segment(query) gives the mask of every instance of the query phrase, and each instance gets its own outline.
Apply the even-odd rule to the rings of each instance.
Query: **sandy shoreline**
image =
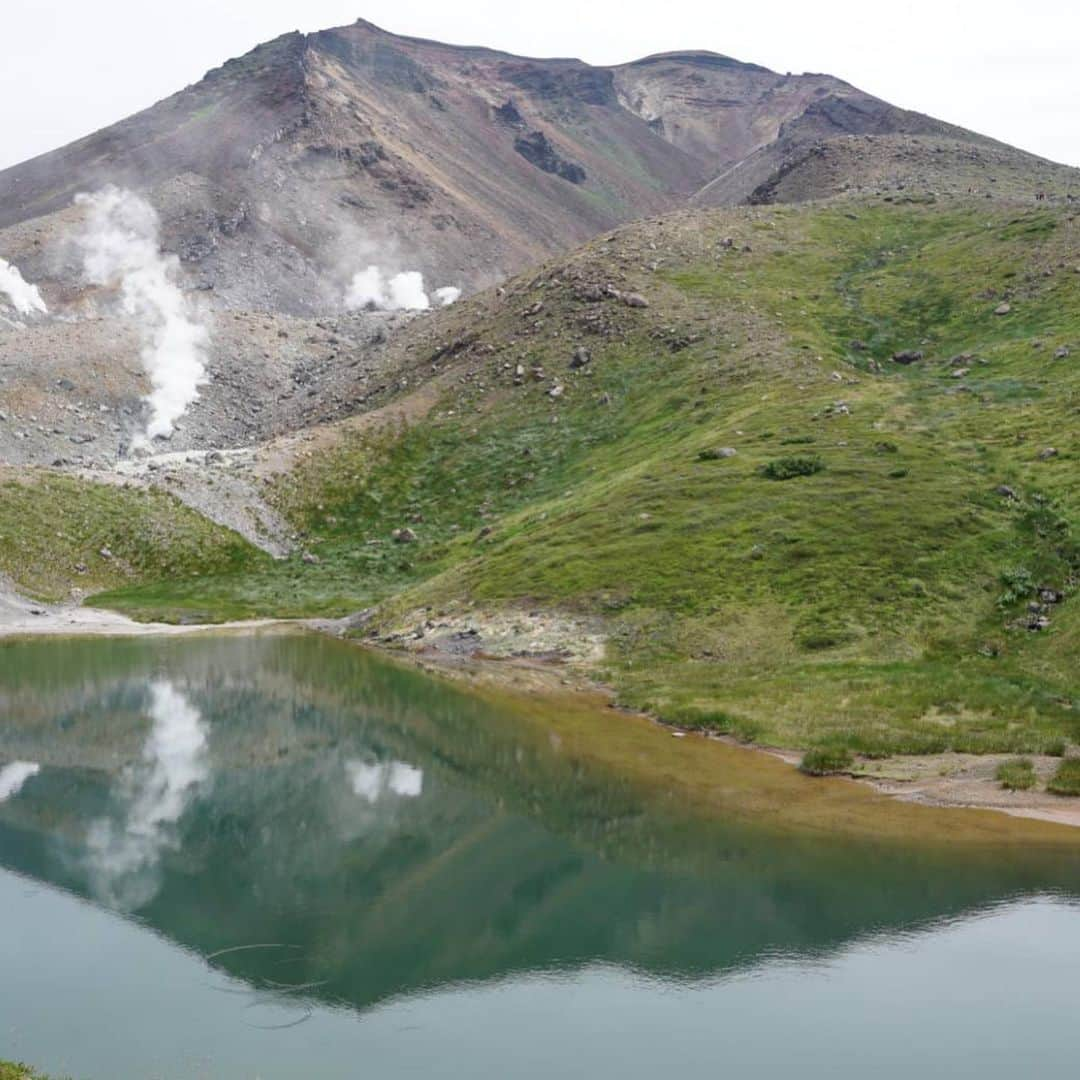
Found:
[[[1080,799],[1064,799],[1041,791],[1013,792],[1003,790],[993,777],[998,763],[1014,755],[945,755],[887,759],[859,767],[847,777],[893,799],[935,807],[991,810],[1011,816],[1080,827]],[[301,628],[343,638],[348,620],[317,619],[301,620],[265,619],[212,624],[141,623],[120,614],[102,609],[65,604],[44,604],[25,599],[0,580],[0,639],[22,637],[106,636],[179,636],[199,633],[256,631],[276,626]],[[472,683],[488,683],[522,693],[602,689],[565,666],[524,660],[469,657],[428,648],[422,650],[394,649],[385,651],[434,674],[451,675]],[[779,758],[796,768],[801,758],[800,752],[737,744]],[[728,738],[678,730],[656,723],[674,737],[735,741]],[[1041,781],[1047,779],[1056,766],[1057,758],[1034,758]],[[370,643],[356,642],[360,647],[372,647]]]
[[[1002,762],[1023,756],[1032,761],[1040,784],[1046,784],[1061,759],[1042,755],[990,754],[980,755],[951,753],[936,755],[897,757],[857,763],[853,771],[844,775],[894,799],[934,807],[992,810],[1009,815],[1080,827],[1080,799],[1056,796],[1040,790],[1010,791],[1002,788],[994,774]],[[758,747],[797,767],[801,759],[801,753],[764,747]]]
[[[160,623],[141,623],[115,612],[70,604],[56,604],[40,603],[26,599],[0,580],[0,638],[36,636],[175,636],[212,630],[256,629],[277,624],[282,620],[267,619],[226,623],[181,625]]]

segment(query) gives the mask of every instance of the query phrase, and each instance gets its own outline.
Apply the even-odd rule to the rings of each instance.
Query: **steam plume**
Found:
[[[17,267],[0,257],[0,294],[4,294],[8,297],[16,312],[21,315],[29,315],[35,313],[47,314],[47,307],[36,286],[25,281]]]
[[[198,387],[206,381],[204,358],[208,334],[175,281],[178,258],[161,254],[157,213],[146,201],[133,193],[110,185],[97,193],[76,195],[76,202],[89,208],[88,228],[81,238],[85,276],[98,285],[120,283],[125,311],[138,319],[144,342],[141,358],[153,388],[147,400],[152,410],[144,438],[169,437],[178,419],[198,397]]]
[[[352,310],[362,309],[391,311],[408,310],[418,311],[431,309],[432,304],[425,288],[422,274],[417,271],[405,271],[390,277],[376,265],[369,265],[366,269],[355,274],[346,292],[345,305]],[[435,298],[441,306],[447,306],[459,298],[461,290],[451,285],[435,290]]]

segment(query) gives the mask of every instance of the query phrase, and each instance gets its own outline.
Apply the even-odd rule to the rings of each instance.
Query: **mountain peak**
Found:
[[[680,50],[651,54],[619,66],[629,68],[662,63],[683,64],[693,67],[740,70],[768,74],[776,74],[766,67],[741,61],[726,55],[706,50]]]
[[[829,75],[785,75],[708,50],[666,51],[616,66],[594,66],[577,59],[539,59],[397,35],[361,18],[349,25],[310,34],[294,31],[264,43],[147,110],[58,150],[0,173],[0,230],[66,210],[77,192],[113,183],[136,189],[160,211],[165,241],[195,281],[220,305],[314,312],[340,305],[347,273],[363,251],[375,252],[380,263],[419,271],[438,284],[475,289],[622,222],[686,205],[815,198],[859,185],[873,146],[822,156],[815,148],[849,136],[936,138],[933,171],[947,187],[956,158],[984,139],[874,98]],[[904,172],[901,158],[886,157],[882,177]]]

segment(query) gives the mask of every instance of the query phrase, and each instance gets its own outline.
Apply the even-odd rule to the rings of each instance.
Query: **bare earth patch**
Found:
[[[946,753],[938,755],[893,757],[877,760],[858,760],[851,771],[851,777],[891,797],[904,801],[939,807],[990,809],[1013,815],[1080,827],[1080,801],[1048,794],[1044,789],[1060,763],[1061,758],[1044,755],[1025,755],[1032,761],[1037,779],[1035,787],[1025,791],[1009,791],[995,777],[999,765],[1016,757],[1008,754],[970,754]],[[801,753],[794,751],[767,750],[794,766],[801,760]]]
[[[394,625],[377,636],[378,643],[433,657],[456,657],[476,659],[582,664],[594,663],[603,657],[605,637],[600,620],[544,610],[520,610],[486,611],[467,610],[438,612],[414,611],[396,620]]]

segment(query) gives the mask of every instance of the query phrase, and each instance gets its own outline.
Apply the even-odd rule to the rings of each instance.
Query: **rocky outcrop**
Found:
[[[560,155],[547,137],[542,131],[537,130],[518,137],[515,141],[515,150],[529,162],[544,171],[557,175],[571,183],[578,184],[584,183],[587,177],[585,170],[581,165],[566,159]]]

